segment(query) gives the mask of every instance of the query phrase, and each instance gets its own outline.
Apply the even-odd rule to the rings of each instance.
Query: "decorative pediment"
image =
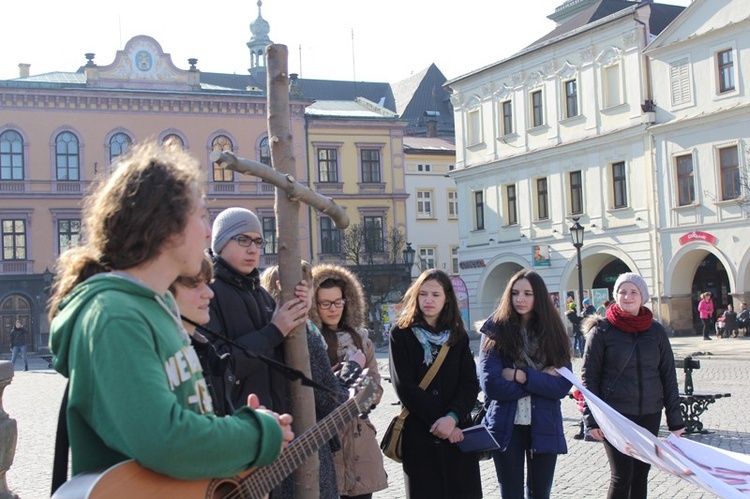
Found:
[[[465,105],[465,108],[468,110],[474,109],[480,106],[481,104],[481,100],[479,96],[477,95],[472,95],[468,100]]]
[[[479,94],[483,99],[491,97],[494,87],[492,83],[487,83],[489,84],[482,85],[479,90]]]
[[[545,75],[541,71],[537,71],[529,74],[526,80],[526,84],[528,88],[533,88],[537,87],[541,85],[544,79]]]
[[[622,52],[618,47],[611,46],[601,52],[596,58],[596,62],[601,65],[604,66],[612,65],[620,60],[622,56]]]
[[[588,47],[584,48],[579,51],[579,56],[581,60],[584,65],[593,63],[594,57],[594,49],[592,45]]]
[[[464,97],[462,93],[457,91],[454,91],[450,96],[450,100],[453,107],[457,109],[461,107],[463,103]]]
[[[512,94],[512,88],[508,87],[507,84],[503,84],[495,93],[494,95],[497,100],[505,100],[509,98]]]
[[[573,65],[569,62],[567,60],[557,72],[557,76],[561,79],[569,79],[574,77],[577,73],[578,69]]]
[[[622,35],[623,46],[627,49],[632,49],[637,47],[637,34],[636,30],[632,30]]]
[[[86,65],[87,86],[101,88],[130,88],[164,90],[200,90],[199,72],[195,70],[180,70],[173,64],[170,54],[164,53],[159,43],[150,36],[140,35],[130,39],[122,50],[118,51],[112,64],[106,66]]]
[[[525,74],[523,71],[519,71],[511,76],[511,83],[512,81],[514,87],[518,87],[518,86],[522,85],[525,79]]]

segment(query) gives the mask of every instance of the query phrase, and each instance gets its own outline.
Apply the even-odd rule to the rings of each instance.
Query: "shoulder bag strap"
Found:
[[[57,489],[65,483],[67,479],[68,466],[69,438],[67,430],[67,412],[69,385],[69,381],[66,385],[59,413],[56,437],[54,455],[51,491],[53,496]]]
[[[427,388],[435,376],[448,353],[449,345],[443,344],[435,360],[428,371],[420,382],[419,387],[424,390]],[[409,414],[409,410],[404,407],[399,417],[404,418]]]

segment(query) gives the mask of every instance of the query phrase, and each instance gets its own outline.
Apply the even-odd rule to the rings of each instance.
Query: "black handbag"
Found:
[[[487,410],[487,406],[489,405],[489,401],[485,400],[485,402],[481,404],[481,406],[477,412],[472,415],[472,425],[475,426],[483,424],[484,420]],[[476,452],[478,460],[482,461],[491,459],[493,451],[487,450],[487,451]]]

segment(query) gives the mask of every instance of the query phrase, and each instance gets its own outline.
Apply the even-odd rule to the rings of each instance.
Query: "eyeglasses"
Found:
[[[345,304],[345,300],[343,299],[337,299],[339,300],[331,301],[325,301],[318,303],[318,307],[325,310],[330,310],[335,307],[336,308],[342,308]]]
[[[250,247],[253,243],[259,248],[263,247],[264,243],[265,243],[264,239],[260,237],[256,238],[252,238],[244,235],[235,235],[229,239],[236,241],[239,246],[244,247]]]

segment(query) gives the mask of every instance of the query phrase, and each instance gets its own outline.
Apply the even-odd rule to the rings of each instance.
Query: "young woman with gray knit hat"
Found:
[[[211,256],[214,267],[215,279],[211,286],[215,296],[210,305],[210,320],[207,329],[224,335],[241,344],[251,352],[283,362],[283,343],[285,338],[294,328],[305,323],[309,306],[307,285],[299,284],[295,289],[295,298],[278,307],[267,291],[260,285],[258,265],[264,243],[261,224],[257,216],[247,208],[234,207],[222,211],[213,222],[211,246]],[[235,407],[245,406],[249,393],[256,393],[264,407],[280,413],[288,412],[285,397],[286,379],[259,360],[248,357],[243,350],[220,340],[213,340],[219,354],[230,353],[232,374],[227,381],[231,393],[230,397]]]
[[[685,425],[680,411],[679,392],[672,349],[664,327],[654,319],[651,310],[642,305],[649,301],[648,285],[639,274],[625,273],[619,276],[614,285],[614,303],[606,309],[606,319],[595,315],[584,322],[584,331],[588,331],[582,374],[583,384],[618,412],[656,436],[662,420],[662,409],[666,409],[666,420],[669,430],[678,437],[684,433]],[[585,423],[594,439],[603,440],[609,462],[611,474],[608,498],[647,498],[647,482],[650,465],[620,452],[606,440],[606,436],[598,426],[588,406],[584,406]]]

